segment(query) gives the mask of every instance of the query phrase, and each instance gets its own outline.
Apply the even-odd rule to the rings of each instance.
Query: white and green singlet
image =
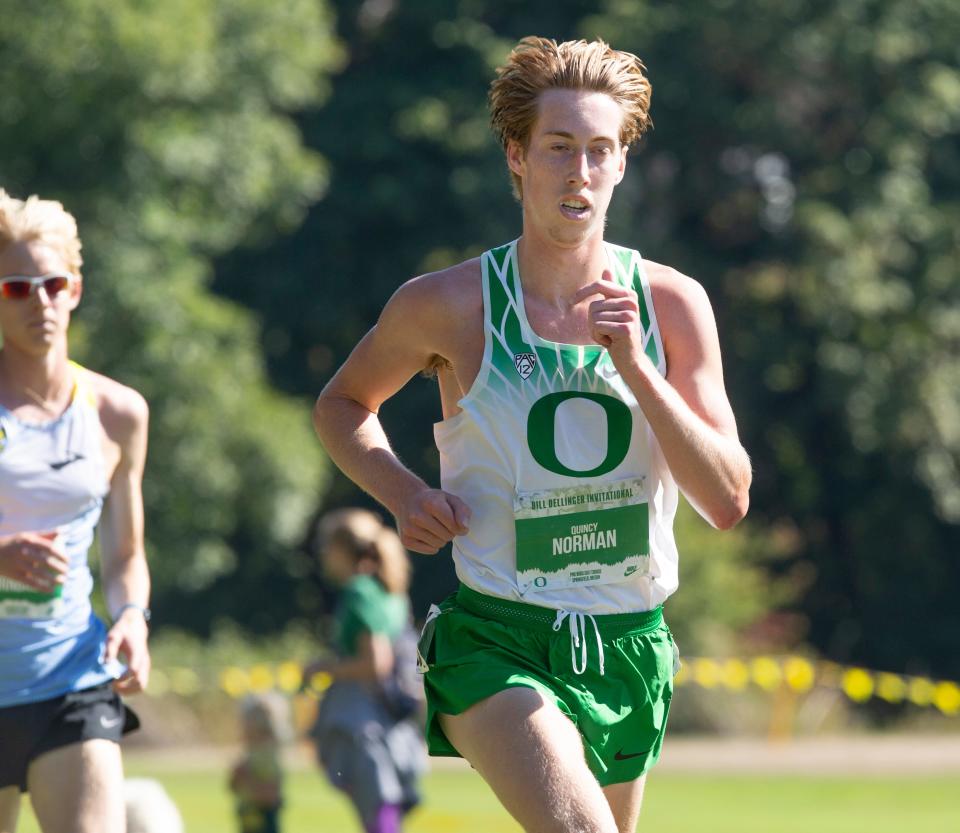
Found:
[[[536,335],[526,317],[515,241],[484,253],[481,259],[485,340],[483,362],[473,386],[459,404],[461,412],[433,427],[441,459],[441,488],[463,499],[473,511],[469,534],[453,540],[453,556],[459,580],[480,593],[555,608],[599,614],[650,610],[662,603],[678,587],[677,554],[672,527],[678,492],[658,444],[632,392],[620,376],[606,350],[598,345],[572,345],[548,341]],[[642,259],[637,252],[607,243],[605,249],[614,281],[637,291],[646,353],[662,375],[666,372],[665,355]]]

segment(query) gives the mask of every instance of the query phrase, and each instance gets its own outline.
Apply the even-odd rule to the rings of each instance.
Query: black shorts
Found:
[[[138,728],[140,723],[135,713],[126,706],[109,682],[86,690],[71,692],[49,700],[0,708],[0,788],[18,785],[22,793],[27,791],[27,770],[34,759],[47,752],[75,743],[96,739],[105,739],[118,742],[123,735]]]

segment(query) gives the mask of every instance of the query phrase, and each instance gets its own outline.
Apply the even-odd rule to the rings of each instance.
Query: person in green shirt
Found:
[[[317,527],[317,550],[325,578],[341,589],[336,615],[335,657],[317,661],[304,670],[308,682],[325,673],[332,681],[325,690],[311,734],[316,743],[318,759],[331,783],[350,797],[366,833],[398,833],[403,816],[419,803],[418,780],[425,767],[425,745],[416,721],[421,711],[422,685],[416,673],[415,653],[416,635],[412,630],[408,589],[410,577],[409,558],[396,532],[373,513],[362,509],[340,509],[322,517]]]

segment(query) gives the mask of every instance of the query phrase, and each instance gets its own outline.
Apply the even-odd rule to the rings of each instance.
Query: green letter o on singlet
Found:
[[[620,399],[607,395],[588,392],[566,391],[548,394],[534,403],[528,414],[527,435],[528,446],[535,461],[551,472],[572,477],[591,477],[603,475],[615,469],[627,455],[632,435],[632,417],[628,406]],[[587,470],[573,470],[564,465],[557,456],[555,442],[555,417],[557,409],[563,402],[577,397],[587,399],[600,405],[606,414],[608,447],[604,460],[595,468]]]

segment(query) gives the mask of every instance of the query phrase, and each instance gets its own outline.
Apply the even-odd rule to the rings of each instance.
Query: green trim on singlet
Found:
[[[514,242],[489,250],[483,261],[483,270],[488,292],[488,336],[491,341],[490,372],[487,383],[494,393],[508,400],[512,399],[512,393],[530,385],[540,395],[558,390],[575,388],[594,392],[607,388],[598,370],[601,364],[611,361],[606,351],[598,345],[575,345],[549,341],[536,335],[526,319],[526,328],[521,321],[522,290],[517,265],[516,246]],[[631,286],[637,294],[641,324],[648,335],[645,352],[656,366],[662,367],[658,338],[651,333],[652,318],[643,281],[639,255],[634,251],[605,243],[610,258],[614,280],[622,286]],[[524,353],[536,355],[536,367],[528,379],[523,379],[516,369],[516,357]]]

